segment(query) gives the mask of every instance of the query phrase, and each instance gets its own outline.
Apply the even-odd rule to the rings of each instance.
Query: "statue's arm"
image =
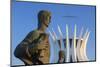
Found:
[[[24,40],[23,41],[19,43],[14,52],[14,55],[17,57],[22,57],[24,53],[25,55],[26,53],[29,57],[30,55],[28,49],[30,48],[28,48],[30,44],[31,46],[31,43],[35,40],[36,36],[36,33],[32,31],[24,38]]]

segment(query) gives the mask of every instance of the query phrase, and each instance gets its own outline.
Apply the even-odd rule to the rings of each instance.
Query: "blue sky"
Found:
[[[70,5],[52,4],[41,3],[27,2],[17,2],[13,1],[12,4],[12,16],[11,14],[12,18],[12,65],[23,65],[23,62],[22,62],[18,59],[14,57],[13,53],[15,48],[25,37],[29,32],[37,28],[37,23],[38,23],[37,19],[37,15],[40,10],[49,10],[52,14],[51,23],[48,29],[49,30],[54,29],[58,37],[59,35],[59,33],[57,28],[57,24],[60,25],[62,31],[64,36],[62,37],[65,37],[66,31],[65,33],[66,24],[68,25],[69,31],[69,37],[73,37],[74,27],[75,23],[77,26],[77,36],[79,36],[81,28],[83,27],[84,29],[84,34],[87,28],[88,28],[89,31],[91,31],[89,39],[87,45],[87,55],[90,60],[94,60],[95,58],[95,6],[88,6],[74,5]],[[52,45],[53,43],[51,38],[50,36],[51,49],[51,55],[52,53],[50,60],[50,62],[54,62],[54,57],[53,58],[54,50],[54,45]],[[57,61],[57,57],[55,60],[56,61]],[[58,48],[58,46],[55,47]],[[58,52],[58,49],[57,50]]]

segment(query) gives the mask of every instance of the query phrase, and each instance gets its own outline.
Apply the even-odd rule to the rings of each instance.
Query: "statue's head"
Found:
[[[51,12],[50,12],[46,10],[41,10],[38,14],[38,27],[42,27],[40,26],[43,25],[47,27],[48,27],[51,19]]]

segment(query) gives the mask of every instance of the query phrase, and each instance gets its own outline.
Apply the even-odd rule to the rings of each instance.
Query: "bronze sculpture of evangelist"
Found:
[[[45,31],[49,25],[51,18],[51,13],[49,11],[45,10],[41,10],[38,14],[38,28],[35,30],[30,32],[24,39],[16,48],[14,52],[15,57],[19,58],[19,59],[25,63],[25,65],[29,65],[44,64],[48,64],[50,60],[50,47],[49,40],[49,36],[46,32],[45,34]],[[59,60],[58,62],[60,62]]]

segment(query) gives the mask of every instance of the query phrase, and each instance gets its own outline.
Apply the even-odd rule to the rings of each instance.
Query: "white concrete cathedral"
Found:
[[[88,28],[84,34],[83,33],[83,28],[82,28],[78,37],[76,37],[77,33],[76,35],[77,29],[75,24],[74,31],[74,33],[72,38],[69,37],[68,25],[66,25],[66,36],[65,41],[64,41],[62,32],[59,25],[58,26],[58,30],[60,34],[60,39],[58,39],[56,34],[52,28],[52,32],[53,30],[52,34],[50,30],[49,32],[55,44],[56,43],[59,45],[58,43],[57,42],[57,40],[62,40],[59,42],[63,42],[60,44],[61,45],[60,49],[61,48],[60,50],[63,50],[62,45],[66,45],[66,47],[64,49],[66,53],[64,54],[66,54],[65,57],[65,62],[75,62],[84,61],[88,61],[89,60],[86,53],[87,52],[86,49],[88,40],[90,33],[88,30]]]

